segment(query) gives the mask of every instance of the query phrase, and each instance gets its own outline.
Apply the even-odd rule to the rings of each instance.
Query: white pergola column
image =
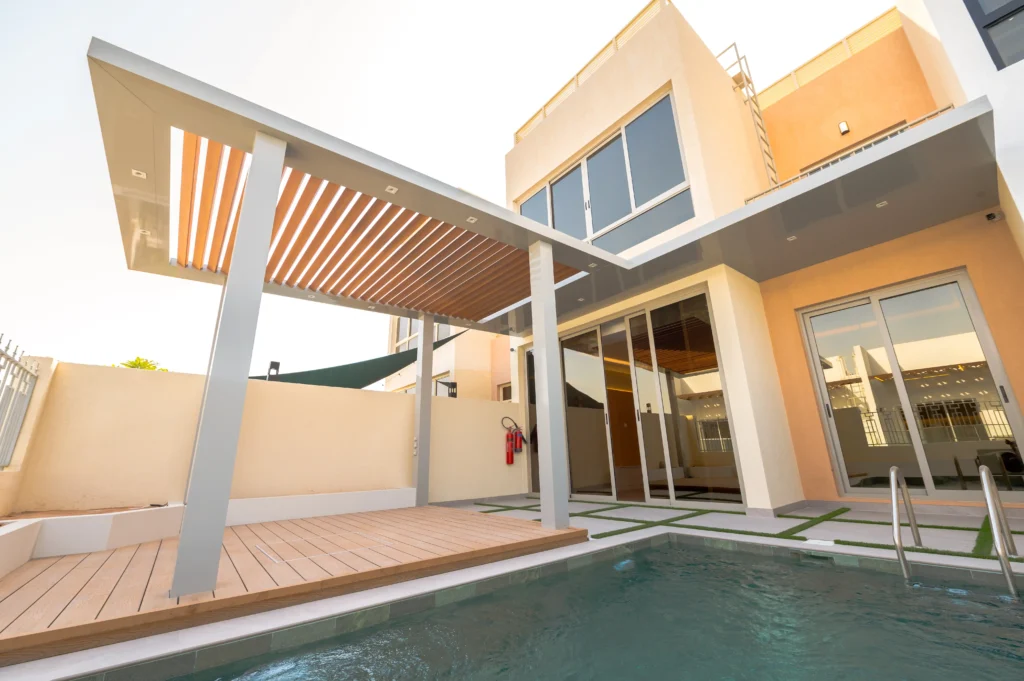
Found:
[[[529,248],[530,264],[531,304],[533,327],[537,423],[537,434],[542,526],[553,529],[569,527],[566,431],[563,388],[560,367],[560,352],[557,328],[552,247],[547,242],[536,241]]]
[[[420,314],[419,344],[417,351],[415,406],[413,455],[414,463],[414,477],[416,489],[416,506],[427,506],[429,499],[429,469],[431,426],[431,403],[433,395],[433,361],[434,319],[432,314]]]
[[[287,143],[257,132],[236,234],[231,268],[223,289],[197,430],[173,581],[170,596],[177,596],[212,590],[216,583],[251,359],[286,147]]]

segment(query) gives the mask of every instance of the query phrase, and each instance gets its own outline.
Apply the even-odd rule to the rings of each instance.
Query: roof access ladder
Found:
[[[754,128],[770,188],[779,185],[779,179],[761,108],[759,103],[746,56],[740,54],[735,42],[718,55],[718,59],[732,79],[734,84],[734,89],[740,91],[750,112]],[[723,55],[727,63],[723,63]]]

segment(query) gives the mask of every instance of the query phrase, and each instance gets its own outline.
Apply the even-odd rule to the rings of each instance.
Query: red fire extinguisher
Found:
[[[514,465],[514,454],[522,451],[524,437],[521,429],[515,421],[508,417],[502,418],[502,425],[506,431],[505,442],[506,464],[510,465]],[[510,425],[506,425],[507,420]]]

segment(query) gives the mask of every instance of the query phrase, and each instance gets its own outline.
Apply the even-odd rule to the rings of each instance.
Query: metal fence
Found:
[[[19,347],[11,348],[11,340],[7,341],[6,348],[2,344],[4,335],[0,334],[0,470],[10,464],[22,425],[38,375],[38,365],[32,365],[24,360],[24,352],[19,356]]]

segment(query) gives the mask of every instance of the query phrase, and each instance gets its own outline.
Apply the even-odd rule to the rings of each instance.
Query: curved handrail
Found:
[[[993,539],[994,547],[1011,596],[1015,599],[1019,597],[1014,575],[1007,555],[1016,555],[1016,546],[997,492],[996,487],[992,473],[988,466],[982,465],[979,468]]]
[[[919,548],[923,546],[920,535],[907,484],[905,479],[898,466],[891,466],[890,471],[890,480],[892,507],[893,531],[893,537],[897,555],[905,579],[909,580],[911,575],[910,566],[905,554],[901,530],[898,489],[900,490],[906,510],[915,545]]]

